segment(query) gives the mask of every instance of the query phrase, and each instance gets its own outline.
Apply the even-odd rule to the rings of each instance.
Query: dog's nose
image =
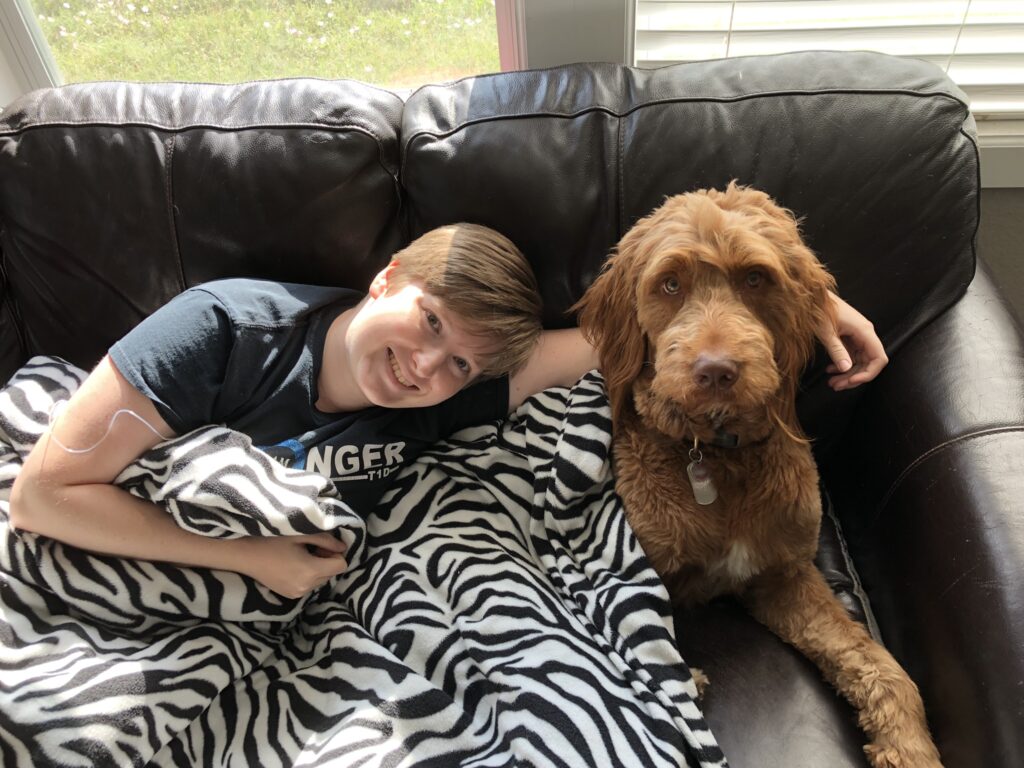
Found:
[[[698,357],[694,364],[693,373],[695,382],[700,389],[713,389],[726,390],[732,387],[739,377],[739,368],[734,360],[702,353]]]

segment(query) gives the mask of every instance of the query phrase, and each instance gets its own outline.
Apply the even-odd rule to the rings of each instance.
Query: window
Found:
[[[636,4],[634,53],[636,66],[656,66],[679,61],[821,49],[871,50],[929,60],[945,70],[969,96],[983,144],[1018,143],[1024,136],[1024,3],[1019,0],[780,0],[699,1],[639,0]]]
[[[102,80],[173,80],[227,82],[294,76],[356,79],[401,91],[421,85],[499,69],[499,52],[494,0],[205,0],[27,0],[36,24],[49,45],[63,82]]]

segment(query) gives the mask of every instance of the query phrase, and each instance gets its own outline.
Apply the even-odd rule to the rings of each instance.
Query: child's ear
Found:
[[[373,298],[377,298],[386,292],[396,269],[399,263],[397,259],[392,259],[388,265],[375,276],[369,288],[369,295]]]

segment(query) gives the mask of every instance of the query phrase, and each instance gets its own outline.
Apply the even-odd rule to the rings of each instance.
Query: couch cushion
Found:
[[[86,367],[96,362],[112,341],[185,287],[218,277],[243,275],[366,288],[372,275],[400,244],[397,137],[401,100],[393,94],[360,83],[311,80],[282,80],[232,85],[95,83],[36,91],[9,106],[0,123],[0,236],[12,298],[24,322],[25,354],[57,354]]]
[[[689,665],[700,668],[711,681],[701,703],[706,720],[731,766],[765,768],[869,768],[863,750],[865,738],[857,725],[856,712],[822,680],[820,672],[811,662],[759,625],[734,601],[722,599],[675,615],[681,653]]]

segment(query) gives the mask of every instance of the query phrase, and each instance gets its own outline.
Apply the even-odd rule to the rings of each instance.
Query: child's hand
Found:
[[[889,361],[884,348],[871,323],[858,311],[830,291],[829,296],[836,311],[836,328],[827,323],[818,329],[817,336],[825,347],[832,361],[826,370],[830,374],[829,385],[836,391],[850,389],[873,380]]]
[[[347,562],[343,555],[346,551],[346,545],[327,532],[309,535],[269,537],[252,536],[238,541],[244,542],[245,561],[238,571],[255,579],[272,591],[286,598],[299,598],[327,583],[331,578],[345,571]]]

